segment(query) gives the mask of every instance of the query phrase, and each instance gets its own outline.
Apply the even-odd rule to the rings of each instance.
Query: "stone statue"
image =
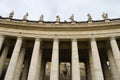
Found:
[[[68,65],[64,64],[64,68],[63,73],[65,77],[65,80],[66,80],[68,71],[67,66]]]
[[[40,22],[43,22],[44,20],[44,16],[42,14],[39,19]]]
[[[92,17],[89,13],[87,14],[88,18],[88,22],[92,22]]]
[[[28,11],[23,17],[23,20],[27,20],[28,15]]]
[[[69,19],[72,21],[70,22],[74,22],[74,14],[72,14],[72,15]]]
[[[12,19],[14,15],[14,11],[12,11],[11,13],[10,11],[9,18]]]
[[[56,16],[56,23],[59,23],[60,21],[60,17],[58,16],[60,15]]]
[[[103,12],[102,16],[104,20],[108,20],[108,14]]]

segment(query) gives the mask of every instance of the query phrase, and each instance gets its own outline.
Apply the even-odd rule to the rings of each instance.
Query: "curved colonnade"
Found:
[[[56,24],[53,22],[48,22],[40,23],[29,21],[30,22],[25,22],[18,20],[10,20],[3,18],[5,19],[0,19],[0,72],[0,76],[1,80],[55,80],[61,80],[60,77],[60,63],[62,62],[66,62],[70,63],[71,66],[70,73],[71,74],[67,80],[81,80],[82,78],[80,72],[80,62],[84,62],[86,71],[86,76],[85,80],[120,80],[120,50],[119,52],[120,44],[120,20],[118,19],[114,19],[110,20],[110,22],[99,21],[95,21],[92,23],[88,23],[84,22],[72,24],[68,22],[61,22],[60,24]],[[45,79],[46,65],[47,62],[51,62],[50,70],[50,74],[48,78],[49,79]]]

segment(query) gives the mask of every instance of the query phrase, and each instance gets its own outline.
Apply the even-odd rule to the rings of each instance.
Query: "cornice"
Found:
[[[84,21],[85,22],[77,22],[76,24],[72,24],[69,22],[61,22],[60,24],[56,24],[53,22],[45,22],[42,24],[41,24],[36,21],[37,22],[33,21],[24,22],[21,20],[9,20],[5,18],[6,19],[0,19],[0,27],[8,28],[21,29],[36,30],[38,30],[51,31],[49,30],[53,31],[57,31],[55,30],[59,31],[63,31],[61,30],[66,31],[64,30],[68,31],[72,31],[70,30],[74,31],[74,30],[76,31],[77,30],[81,31],[86,30],[84,31],[91,30],[100,30],[105,29],[103,30],[108,29],[120,28],[120,19],[111,19],[110,22],[104,22],[103,20],[93,21],[93,23],[88,23]]]
[[[60,24],[56,24],[53,22],[44,22],[43,24],[37,23],[39,22],[34,22],[30,21],[24,22],[21,20],[11,20],[4,18],[6,19],[0,19],[0,33],[1,35],[12,36],[16,36],[16,37],[20,36],[34,38],[38,37],[39,38],[51,38],[49,39],[58,38],[60,39],[65,38],[70,39],[70,38],[74,39],[72,38],[78,38],[76,39],[80,38],[84,39],[93,37],[98,38],[108,37],[115,36],[119,37],[120,33],[120,19],[111,19],[110,22],[104,22],[103,20],[93,21],[93,23],[81,22],[76,22],[76,24],[72,24],[69,22],[61,22]]]

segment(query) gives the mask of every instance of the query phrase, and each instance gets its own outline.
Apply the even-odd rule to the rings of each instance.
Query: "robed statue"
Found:
[[[104,20],[108,20],[108,14],[107,13],[103,12],[102,16]]]
[[[14,11],[12,11],[11,13],[10,11],[9,18],[12,19],[14,15]]]
[[[28,12],[23,16],[23,20],[27,20],[28,14],[29,16]]]
[[[88,18],[88,22],[92,22],[92,17],[89,13],[87,14]]]
[[[74,18],[74,14],[71,14],[73,15],[69,18],[71,21],[71,22],[75,22]]]
[[[58,14],[56,17],[56,23],[59,23],[60,22],[60,18]]]
[[[40,22],[43,22],[44,21],[44,17],[43,14],[42,14],[39,19]]]

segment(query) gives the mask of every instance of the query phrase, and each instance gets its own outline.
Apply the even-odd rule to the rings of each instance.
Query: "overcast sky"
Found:
[[[73,13],[75,17],[75,20],[80,21],[86,21],[87,19],[87,13],[90,13],[92,15],[93,19],[94,20],[98,20],[103,18],[101,16],[103,12],[107,12],[108,13],[110,18],[120,18],[120,0],[0,0],[0,16],[7,17],[11,11],[14,11],[15,13],[14,18],[22,19],[23,15],[27,12],[29,13],[28,19],[33,20],[39,20],[40,15],[43,14],[44,16],[44,20],[47,21],[54,21],[56,17],[54,16],[58,15],[60,16],[62,21],[66,20],[69,21],[68,17],[69,18]]]

